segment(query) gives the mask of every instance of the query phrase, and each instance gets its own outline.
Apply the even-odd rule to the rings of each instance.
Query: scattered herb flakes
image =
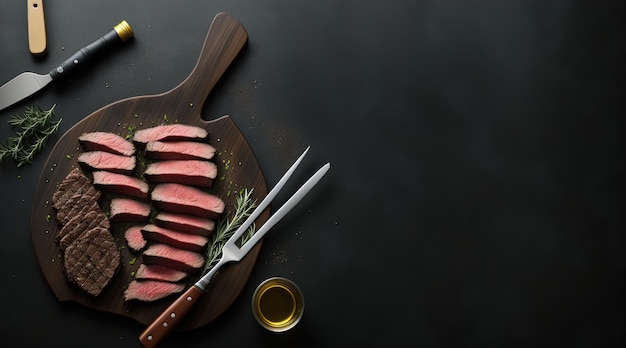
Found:
[[[131,265],[134,265],[137,259],[137,257],[135,257],[128,262],[130,266]]]

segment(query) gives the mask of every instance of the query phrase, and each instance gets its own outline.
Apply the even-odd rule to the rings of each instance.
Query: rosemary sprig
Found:
[[[224,215],[218,220],[215,234],[207,250],[207,259],[203,272],[206,273],[217,264],[222,253],[222,248],[233,234],[243,223],[246,219],[253,211],[256,206],[256,200],[252,200],[253,189],[245,189],[240,191],[236,199],[234,214],[228,214]],[[253,223],[242,237],[241,246],[255,233],[255,226]]]
[[[55,104],[48,110],[42,110],[38,105],[34,107],[27,107],[23,115],[12,115],[8,122],[12,127],[16,129],[14,137],[9,137],[7,141],[0,144],[0,164],[5,159],[12,158],[16,161],[18,167],[31,162],[37,153],[43,149],[50,136],[58,131],[62,119],[53,120]]]

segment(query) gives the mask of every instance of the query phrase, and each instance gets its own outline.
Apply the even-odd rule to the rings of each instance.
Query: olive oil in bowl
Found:
[[[304,302],[302,294],[299,288],[294,283],[287,279],[280,277],[273,277],[262,282],[257,288],[254,293],[252,301],[252,309],[255,317],[259,324],[268,330],[275,332],[283,332],[288,330],[295,326],[299,321],[304,311]]]

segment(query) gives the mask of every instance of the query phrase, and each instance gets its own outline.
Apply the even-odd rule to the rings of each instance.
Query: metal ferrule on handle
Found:
[[[81,66],[92,57],[97,55],[116,45],[129,39],[134,35],[133,31],[129,24],[125,21],[122,21],[106,34],[93,42],[80,49],[73,55],[67,59],[58,66],[52,69],[49,73],[53,80],[63,76],[75,70],[80,66]]]

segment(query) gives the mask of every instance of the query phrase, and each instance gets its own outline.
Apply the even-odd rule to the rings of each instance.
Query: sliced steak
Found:
[[[168,212],[188,214],[205,218],[212,219],[219,217],[223,212],[226,204],[218,197],[196,188],[190,186],[173,183],[163,183],[156,186],[153,190],[151,196],[153,203],[159,208]]]
[[[133,134],[133,141],[143,147],[149,142],[154,141],[187,141],[191,140],[195,141],[202,140],[206,140],[208,136],[208,132],[204,129],[199,127],[180,124],[171,124],[167,125],[164,125],[138,130]]]
[[[108,230],[100,227],[96,227],[79,236],[73,243],[68,246],[64,253],[64,266],[67,278],[71,282],[77,285],[81,289],[94,296],[98,296],[109,283],[115,274],[120,265],[121,256],[117,245]]]
[[[141,230],[143,226],[131,226],[124,232],[124,237],[129,248],[135,251],[139,251],[147,246],[147,241],[143,237]]]
[[[206,236],[209,236],[213,231],[215,227],[215,223],[214,220],[189,215],[164,212],[159,212],[154,218],[154,224],[166,228],[178,231]]]
[[[74,168],[59,185],[57,189],[53,194],[52,199],[53,206],[56,210],[56,217],[58,222],[62,225],[67,224],[72,217],[84,210],[89,210],[98,204],[101,194],[93,185],[88,178],[84,175],[80,169]]]
[[[115,154],[103,151],[90,151],[88,152],[84,152],[79,155],[77,159],[78,163],[86,169],[90,171],[101,170],[123,174],[133,174],[136,164],[136,160],[135,156],[128,156]]]
[[[57,211],[56,216],[57,221],[62,225],[66,225],[73,217],[87,213],[87,212],[100,209],[97,201],[90,196],[78,194],[69,200],[67,204]]]
[[[143,253],[143,260],[145,264],[156,264],[176,269],[185,272],[191,273],[199,270],[204,266],[205,260],[203,256],[199,253],[187,250],[177,248],[164,244],[152,244]]]
[[[93,171],[94,183],[95,186],[103,191],[120,194],[144,200],[148,198],[149,187],[147,183],[138,178],[127,175],[103,171]]]
[[[135,148],[134,144],[117,134],[106,132],[91,132],[82,134],[78,139],[81,144],[86,151],[103,151],[126,156],[132,156],[135,152]]]
[[[200,252],[205,248],[208,243],[208,238],[200,235],[181,232],[179,232],[151,224],[149,224],[140,229],[145,240],[169,245],[176,248],[198,252]]]
[[[57,188],[53,194],[52,199],[53,206],[57,210],[64,205],[65,205],[66,201],[79,191],[84,187],[88,188],[91,184],[90,180],[85,176],[79,168],[75,168],[67,175],[61,183],[59,183]]]
[[[145,222],[148,218],[151,212],[151,208],[150,205],[142,201],[138,201],[134,199],[124,198],[113,198],[110,203],[110,212],[109,217],[111,221],[116,223],[121,222]]]
[[[77,214],[66,224],[58,231],[56,238],[61,250],[63,251],[79,237],[83,234],[92,229],[99,227],[109,230],[110,225],[107,216],[98,206],[97,209],[89,211],[85,214]]]
[[[167,267],[159,265],[151,265],[141,264],[137,270],[135,274],[135,279],[142,280],[153,280],[169,282],[179,282],[187,278],[188,274],[184,272]]]
[[[161,160],[209,160],[214,157],[216,150],[213,146],[203,142],[187,141],[169,142],[154,141],[146,143],[145,154],[147,158]]]
[[[132,280],[129,284],[124,293],[124,297],[125,301],[135,300],[144,301],[155,301],[166,297],[170,295],[182,292],[184,289],[184,285],[166,282],[151,280]]]
[[[212,186],[213,182],[217,175],[217,166],[213,162],[201,160],[172,160],[170,161],[160,161],[152,163],[145,169],[144,176],[148,181],[156,183],[176,183],[194,186],[204,187],[208,188]]]

